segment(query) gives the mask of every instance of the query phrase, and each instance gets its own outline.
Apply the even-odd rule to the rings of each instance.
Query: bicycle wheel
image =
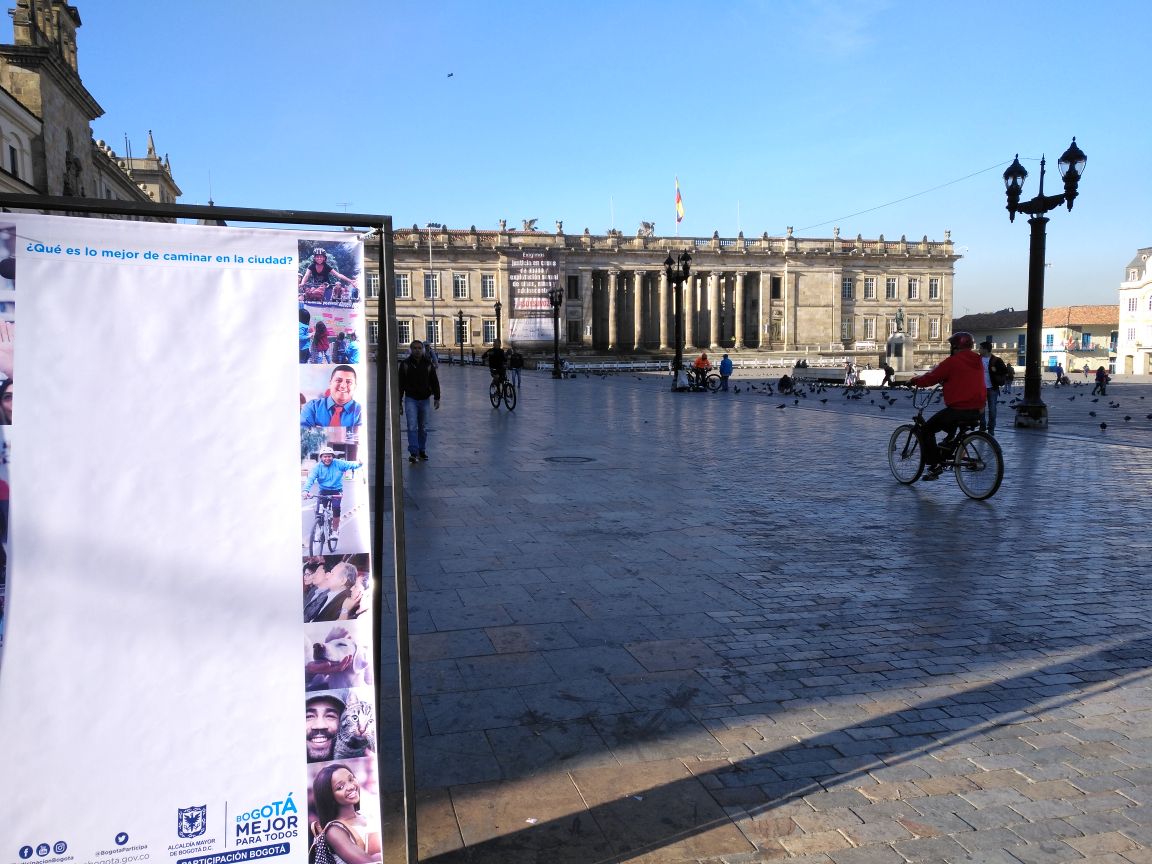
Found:
[[[513,411],[517,403],[517,390],[511,383],[505,382],[503,390],[503,400],[509,411]]]
[[[914,426],[906,424],[898,427],[891,435],[888,446],[888,459],[891,472],[897,481],[907,485],[915,482],[921,475],[924,465],[924,458],[919,436]]]
[[[310,538],[310,556],[316,556],[323,555],[326,538],[324,522],[322,518],[318,518],[313,525]]]
[[[501,399],[501,386],[499,380],[494,380],[490,386],[490,400],[493,408],[499,408]]]
[[[958,485],[967,496],[975,500],[984,500],[991,497],[1000,487],[1003,476],[1003,462],[1001,449],[995,439],[985,433],[975,432],[964,437],[958,444],[954,466],[954,471]]]

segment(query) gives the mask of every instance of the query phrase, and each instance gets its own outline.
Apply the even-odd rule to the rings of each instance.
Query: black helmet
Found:
[[[971,333],[964,331],[960,331],[952,334],[948,341],[952,351],[967,350],[971,350],[974,345],[974,339]]]

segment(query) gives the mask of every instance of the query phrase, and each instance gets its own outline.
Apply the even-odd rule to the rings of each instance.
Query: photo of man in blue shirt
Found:
[[[357,371],[350,365],[342,364],[335,367],[330,377],[327,393],[305,403],[301,410],[300,424],[305,427],[320,426],[340,426],[347,427],[361,425],[361,406],[353,398],[357,381]]]

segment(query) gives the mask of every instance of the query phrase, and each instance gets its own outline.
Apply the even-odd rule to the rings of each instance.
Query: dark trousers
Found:
[[[951,436],[961,424],[969,424],[973,426],[978,425],[981,415],[980,410],[970,409],[957,409],[946,407],[931,417],[923,426],[921,432],[921,438],[924,455],[925,465],[935,464],[940,458],[940,450],[936,443],[936,433],[942,431]]]

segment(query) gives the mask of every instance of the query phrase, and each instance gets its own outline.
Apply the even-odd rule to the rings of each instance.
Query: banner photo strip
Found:
[[[381,861],[370,589],[369,455],[362,242],[353,234],[6,214],[0,224],[0,646],[0,727],[20,733],[0,736],[0,864],[126,864],[133,861],[228,864],[267,858],[300,864],[331,852],[346,860]],[[288,336],[294,312],[299,320],[296,352]],[[16,376],[27,396],[14,399]]]

